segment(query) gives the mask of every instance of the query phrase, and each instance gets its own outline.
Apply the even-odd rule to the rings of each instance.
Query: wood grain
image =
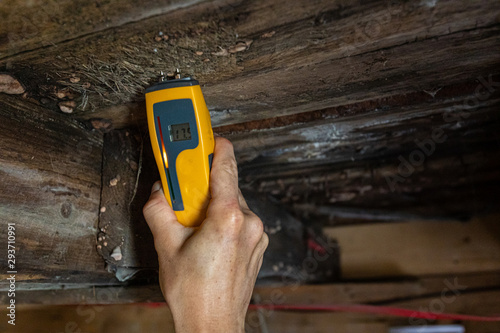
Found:
[[[483,333],[497,332],[500,328],[500,324],[496,322],[476,322],[466,321],[462,322],[442,321],[435,322],[408,318],[389,317],[360,314],[332,313],[316,313],[278,312],[263,312],[265,327],[269,332],[332,332],[333,329],[337,332],[378,332],[383,333],[388,332],[390,327],[401,326],[417,327],[443,324],[459,324],[464,326],[466,332]],[[420,310],[428,310],[433,307],[435,312],[488,315],[495,316],[499,310],[497,299],[500,295],[500,290],[491,291],[477,292],[462,294],[455,298],[451,295],[447,295],[447,302],[442,301],[441,296],[428,297],[417,300],[409,300],[405,302],[395,302],[389,304],[392,306]],[[247,316],[247,320],[252,317],[252,323],[256,322],[257,314],[250,312]],[[254,325],[254,329],[247,331],[261,333],[262,325]]]
[[[1,1],[0,6],[0,15],[3,23],[0,27],[0,59],[11,56],[15,54],[52,46],[56,47],[68,40],[72,40],[82,36],[140,20],[194,4],[200,1],[152,0],[142,1],[140,7],[135,1],[111,1],[101,2],[52,0],[48,1]]]
[[[383,1],[294,1],[294,7],[284,0],[268,1],[256,0],[244,2],[206,2],[126,25],[80,37],[63,44],[5,58],[1,64],[26,85],[28,98],[60,113],[60,103],[75,102],[74,117],[86,121],[97,118],[108,119],[115,128],[130,127],[145,128],[144,89],[155,80],[161,69],[180,67],[185,75],[195,75],[201,82],[216,130],[234,141],[243,179],[249,187],[273,194],[293,208],[301,219],[333,224],[344,218],[334,211],[339,204],[343,211],[360,209],[356,216],[373,216],[361,210],[397,210],[395,216],[434,219],[452,218],[465,220],[478,213],[496,209],[498,149],[499,57],[495,50],[499,46],[498,2],[451,1],[390,3]],[[391,188],[386,177],[398,176],[399,157],[407,158],[416,149],[415,140],[427,139],[434,129],[445,129],[447,138],[416,172]],[[479,88],[481,94],[472,117],[451,122],[442,121],[442,115],[450,111],[462,112],[474,99],[482,79],[491,85]],[[245,51],[220,55],[235,45],[240,40],[253,42]],[[169,39],[155,40],[160,29]],[[322,209],[310,209],[310,201]]]
[[[204,85],[204,92],[215,126],[269,118],[271,114],[275,116],[298,113],[413,92],[433,89],[491,73],[497,68],[499,57],[493,50],[499,45],[497,12],[499,2],[487,1],[480,5],[466,1],[440,1],[431,6],[421,2],[412,2],[389,7],[386,1],[360,2],[330,1],[313,2],[296,0],[293,7],[286,1],[254,1],[228,4],[223,2],[204,3],[185,9],[68,42],[56,49],[51,47],[32,53],[8,58],[10,71],[26,81],[48,76],[52,81],[30,87],[34,98],[53,97],[53,90],[66,86],[76,91],[79,118],[109,118],[119,127],[134,125],[129,114],[135,107],[115,107],[133,102],[143,103],[142,90],[157,78],[159,71],[179,67],[188,75],[195,75]],[[226,56],[211,54],[234,45],[240,39],[254,40],[248,50]],[[165,22],[169,22],[167,33],[171,38],[166,42],[155,42],[154,37]],[[75,75],[82,81],[75,84],[69,81]],[[265,32],[276,31],[271,37],[262,37]],[[57,110],[56,103],[46,102],[50,106]],[[195,52],[204,52],[198,57]]]
[[[101,181],[102,136],[98,133],[90,132],[81,124],[70,118],[33,105],[24,101],[4,95],[0,95],[0,214],[3,227],[0,231],[1,246],[7,249],[7,223],[14,223],[16,227],[16,257],[17,281],[42,281],[55,284],[69,282],[109,281],[110,276],[104,269],[104,265],[95,248]],[[7,271],[7,261],[3,260],[1,265],[3,278]]]
[[[500,274],[498,270],[486,273],[450,274],[425,276],[387,280],[340,282],[332,284],[302,285],[291,284],[287,286],[255,286],[253,302],[284,304],[320,304],[337,303],[354,304],[358,303],[369,304],[387,304],[408,299],[415,299],[440,295],[444,288],[450,285],[457,285],[467,287],[460,290],[471,292],[481,290],[498,289],[500,285]],[[75,285],[57,289],[48,290],[40,288],[36,289],[25,289],[28,285],[23,283],[19,289],[19,304],[34,304],[43,305],[72,304],[81,303],[89,305],[103,304],[164,302],[162,294],[158,285],[137,285],[101,287],[88,285],[81,288]]]
[[[116,130],[106,134],[104,138],[102,178],[103,185],[101,194],[98,241],[98,252],[116,274],[117,278],[122,281],[126,280],[140,271],[146,271],[150,278],[156,281],[158,269],[158,263],[152,235],[142,213],[142,208],[148,199],[152,184],[159,179],[159,176],[148,137],[148,133],[142,133],[135,131]],[[112,257],[113,250],[119,248],[122,256],[117,259]]]
[[[326,228],[326,234],[337,239],[342,250],[341,257],[343,279],[353,278],[357,279],[368,278],[387,278],[401,276],[414,276],[448,274],[459,274],[481,272],[496,271],[500,269],[500,240],[499,215],[481,219],[477,219],[467,223],[451,222],[430,223],[424,222],[377,224],[379,225]]]
[[[363,113],[343,116],[327,113],[297,124],[284,124],[278,127],[247,130],[226,131],[224,135],[234,143],[244,187],[252,187],[264,193],[271,193],[284,203],[292,205],[296,214],[303,220],[315,221],[319,224],[335,224],[382,218],[412,220],[423,218],[441,220],[447,218],[468,219],[474,215],[497,211],[499,154],[498,135],[500,124],[497,110],[500,104],[500,90],[495,90],[489,98],[470,108],[465,104],[475,98],[475,91],[484,87],[477,81],[468,87],[461,97],[445,95],[411,105],[393,105],[372,113]],[[441,134],[436,141],[433,137],[435,133]]]

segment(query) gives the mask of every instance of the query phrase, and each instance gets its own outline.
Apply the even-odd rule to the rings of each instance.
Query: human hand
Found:
[[[210,180],[211,200],[208,207],[206,219],[199,228],[186,228],[178,222],[173,210],[166,201],[160,182],[154,184],[150,198],[142,210],[154,237],[155,247],[158,254],[160,273],[160,285],[164,296],[172,312],[177,333],[188,332],[244,332],[244,323],[246,313],[256,279],[262,263],[264,253],[269,241],[264,231],[262,222],[249,208],[238,187],[237,167],[232,145],[228,140],[216,136],[213,161]]]

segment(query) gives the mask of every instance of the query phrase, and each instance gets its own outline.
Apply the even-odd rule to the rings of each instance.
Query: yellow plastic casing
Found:
[[[181,191],[184,210],[174,211],[179,222],[187,227],[195,227],[200,225],[206,217],[206,211],[210,197],[209,186],[210,166],[208,156],[214,152],[214,140],[210,117],[201,89],[199,85],[194,85],[157,90],[146,93],[146,103],[148,124],[152,147],[160,175],[166,199],[172,207],[172,202],[168,188],[169,184],[164,167],[171,168],[166,154],[162,154],[162,150],[159,146],[157,137],[161,133],[157,133],[153,110],[156,103],[181,99],[190,99],[193,105],[199,140],[197,148],[183,150],[177,157],[175,164],[179,186]]]

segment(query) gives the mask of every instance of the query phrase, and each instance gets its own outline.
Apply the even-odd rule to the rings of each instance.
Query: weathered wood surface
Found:
[[[255,288],[254,298],[258,298],[264,303],[285,304],[352,304],[365,303],[404,307],[410,309],[483,315],[494,315],[500,311],[498,300],[500,283],[500,276],[498,272],[489,274],[438,276],[409,281],[404,281],[361,283],[346,283],[330,285],[300,286],[296,288]],[[84,331],[91,331],[111,333],[118,332],[158,331],[173,332],[173,321],[166,305],[129,304],[133,302],[163,302],[159,287],[145,287],[131,286],[127,288],[100,288],[81,290],[33,291],[29,293],[20,292],[18,298],[24,305],[18,305],[19,330],[30,331],[34,322],[50,331],[62,331],[68,327],[78,328]],[[406,318],[387,317],[363,314],[329,313],[312,313],[267,311],[250,311],[247,316],[247,332],[254,332],[315,332],[357,332],[387,332],[389,326],[416,324],[416,320],[410,321]],[[499,323],[464,322],[467,332],[484,333],[498,332]],[[10,332],[7,324],[4,322],[0,324],[1,331]],[[118,305],[99,306],[113,302],[123,303]],[[66,304],[62,306],[48,306],[46,305]],[[4,315],[5,310],[1,310],[0,314]],[[74,326],[66,326],[71,322]]]
[[[146,138],[150,134],[137,132],[121,131],[114,131],[105,134],[103,152],[102,185],[99,222],[98,245],[98,252],[112,269],[119,280],[126,280],[140,271],[149,271],[149,275],[153,278],[157,276],[158,263],[152,235],[142,215],[142,209],[148,198],[152,184],[157,180],[159,176],[149,142]]]
[[[65,42],[86,35],[153,16],[161,14],[197,3],[197,0],[184,1],[178,0],[152,0],[142,1],[139,7],[135,1],[105,1],[92,2],[81,0],[77,1],[57,0],[46,1],[14,0],[0,1],[0,59],[19,53],[50,46],[58,47]]]
[[[397,3],[382,1],[363,2],[327,1],[314,2],[297,0],[292,7],[287,1],[206,2],[123,26],[73,39],[56,47],[48,47],[4,58],[0,63],[26,85],[28,98],[60,112],[61,105],[80,119],[106,118],[115,127],[144,127],[143,88],[155,80],[159,71],[178,67],[200,79],[216,130],[234,140],[245,183],[266,193],[274,191],[276,196],[294,206],[299,217],[329,223],[338,223],[351,208],[391,210],[399,206],[393,218],[409,216],[439,219],[450,217],[464,219],[495,206],[498,183],[496,174],[498,142],[493,133],[498,132],[498,73],[500,36],[498,14],[500,3],[496,1],[477,3],[466,1],[411,2]],[[447,138],[415,173],[391,186],[386,177],[398,177],[399,156],[407,157],[416,148],[414,139],[427,139],[437,127],[445,130]],[[446,111],[462,111],[464,101],[472,105],[477,102],[472,117],[450,121],[441,120]],[[480,89],[480,100],[470,99],[480,84],[478,77],[491,84]],[[311,200],[322,209],[309,208]],[[477,152],[483,160],[473,161]],[[436,205],[445,193],[447,199]]]
[[[333,227],[325,228],[325,234],[338,240],[341,250],[341,262],[342,278],[347,279],[387,279],[393,277],[475,273],[480,272],[494,272],[500,270],[500,216],[496,215],[463,223],[450,221],[437,223],[421,222]]]
[[[64,283],[109,281],[112,276],[105,271],[103,262],[95,249],[101,180],[102,134],[91,132],[80,123],[70,118],[33,105],[23,100],[0,94],[0,218],[2,227],[0,231],[0,244],[7,254],[7,223],[14,223],[16,230],[16,281],[35,281],[56,284]],[[6,256],[0,266],[0,277],[4,282],[8,272]],[[2,281],[2,290],[5,285]]]
[[[263,311],[260,315],[263,325],[259,324],[259,314],[254,312],[247,313],[247,322],[254,322],[253,329],[247,328],[248,333],[261,333],[263,328],[269,332],[294,332],[329,333],[333,331],[344,333],[357,332],[384,333],[388,332],[390,327],[401,326],[419,327],[415,325],[426,326],[438,324],[452,324],[454,321],[429,321],[412,318],[404,318],[390,317],[362,314],[330,313],[323,313],[283,312],[279,311],[269,312]],[[394,302],[388,303],[389,306],[400,307],[418,310],[433,310],[438,313],[444,312],[449,313],[474,314],[496,316],[500,310],[498,299],[500,293],[499,289],[490,291],[465,293],[456,296],[443,286],[440,291],[446,294],[437,294],[433,296],[404,302]],[[500,326],[499,322],[479,322],[465,321],[456,323],[464,326],[465,332],[484,333],[499,332]]]
[[[27,81],[40,82],[41,86],[31,85],[32,96],[57,109],[54,91],[69,86],[75,95],[76,104],[75,111],[82,118],[111,118],[117,127],[133,125],[130,108],[112,106],[132,102],[143,103],[142,89],[156,79],[159,71],[179,67],[187,74],[195,75],[204,85],[204,92],[215,125],[229,124],[303,112],[362,102],[436,88],[491,73],[498,68],[499,56],[494,50],[499,46],[498,19],[499,2],[486,1],[479,4],[468,1],[410,2],[393,4],[383,1],[364,2],[330,1],[313,2],[296,0],[292,6],[288,1],[213,2],[204,3],[101,33],[97,33],[70,41],[56,48],[52,47],[2,59],[5,67],[8,61],[11,71]],[[231,54],[223,51],[234,51],[237,40],[254,40],[248,50]],[[160,30],[169,36],[169,41],[154,41]],[[76,83],[70,82],[75,76],[81,81]]]
[[[73,39],[57,47],[48,47],[4,58],[0,63],[26,85],[28,98],[60,112],[61,104],[78,119],[104,118],[115,127],[145,127],[143,89],[155,80],[159,71],[179,67],[186,74],[195,75],[201,82],[216,130],[234,140],[244,181],[251,187],[275,195],[295,208],[299,218],[334,224],[379,217],[399,207],[389,218],[467,219],[474,214],[496,208],[498,140],[494,137],[500,127],[497,115],[500,55],[495,51],[500,44],[499,2],[441,1],[434,2],[338,1],[271,1],[255,0],[206,2],[123,26]],[[442,128],[447,138],[409,178],[398,176],[399,156],[407,159],[416,148],[415,139],[424,140],[437,128]],[[459,113],[464,109],[474,109],[471,117],[449,121],[442,120],[443,113]],[[387,177],[400,177],[393,187],[387,181]],[[490,83],[480,88],[478,98],[474,94],[483,81]],[[310,206],[314,201],[320,208]]]
[[[470,84],[462,96],[451,97],[446,90],[441,97],[436,96],[415,105],[389,106],[370,114],[362,114],[344,117],[333,114],[318,114],[318,118],[299,124],[289,124],[275,128],[224,133],[235,145],[244,186],[258,189],[264,193],[271,193],[294,208],[297,215],[304,220],[315,221],[319,224],[335,224],[366,220],[413,220],[423,218],[441,220],[447,217],[467,220],[472,216],[499,210],[500,179],[497,171],[500,164],[498,137],[500,126],[498,111],[500,104],[499,77],[490,76]],[[480,102],[474,93],[478,90],[488,94]],[[483,80],[494,82],[490,92],[482,85]]]
[[[153,306],[138,304],[139,305],[87,306],[23,306],[18,309],[19,318],[24,318],[16,324],[16,330],[0,322],[0,328],[4,333],[31,332],[33,328],[33,323],[37,323],[37,328],[44,327],[49,332],[77,332],[122,333],[155,332],[173,333],[174,329],[172,315],[166,306]],[[373,333],[387,333],[390,327],[399,326],[414,326],[415,322],[422,324],[433,325],[437,323],[425,323],[410,319],[368,315],[337,313],[263,312],[259,313],[252,311],[247,314],[247,333],[283,332],[340,333],[366,332]],[[464,313],[491,313],[500,311],[496,298],[500,293],[478,293],[464,295],[451,306],[446,306],[447,310],[457,310]],[[489,333],[498,332],[500,328],[497,322],[465,322],[455,324],[463,324],[466,332],[481,333]],[[428,308],[430,304],[436,304],[436,298],[424,299],[422,306]],[[450,324],[450,322],[443,321],[436,324]],[[419,309],[416,302],[414,308]]]
[[[343,282],[332,284],[276,286],[256,286],[253,292],[253,303],[258,299],[264,304],[271,302],[285,304],[326,304],[330,303],[345,304],[382,304],[439,295],[445,287],[456,285],[463,286],[462,291],[472,292],[482,290],[495,290],[500,288],[500,271],[486,273],[457,274],[426,276],[386,281],[375,281]],[[99,287],[86,286],[82,288],[75,286],[50,290],[34,289],[25,290],[21,284],[18,298],[19,304],[45,305],[72,304],[80,303],[89,305],[100,304],[165,302],[158,285],[138,285]],[[0,295],[2,301],[6,295]],[[277,295],[281,296],[277,300]]]

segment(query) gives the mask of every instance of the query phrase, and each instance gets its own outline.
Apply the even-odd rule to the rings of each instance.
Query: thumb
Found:
[[[170,253],[177,251],[190,236],[193,232],[192,228],[187,228],[178,222],[177,218],[173,210],[166,200],[165,195],[162,189],[160,180],[153,185],[150,197],[143,209],[143,213],[146,221],[153,235],[157,251],[162,250],[166,250]]]

